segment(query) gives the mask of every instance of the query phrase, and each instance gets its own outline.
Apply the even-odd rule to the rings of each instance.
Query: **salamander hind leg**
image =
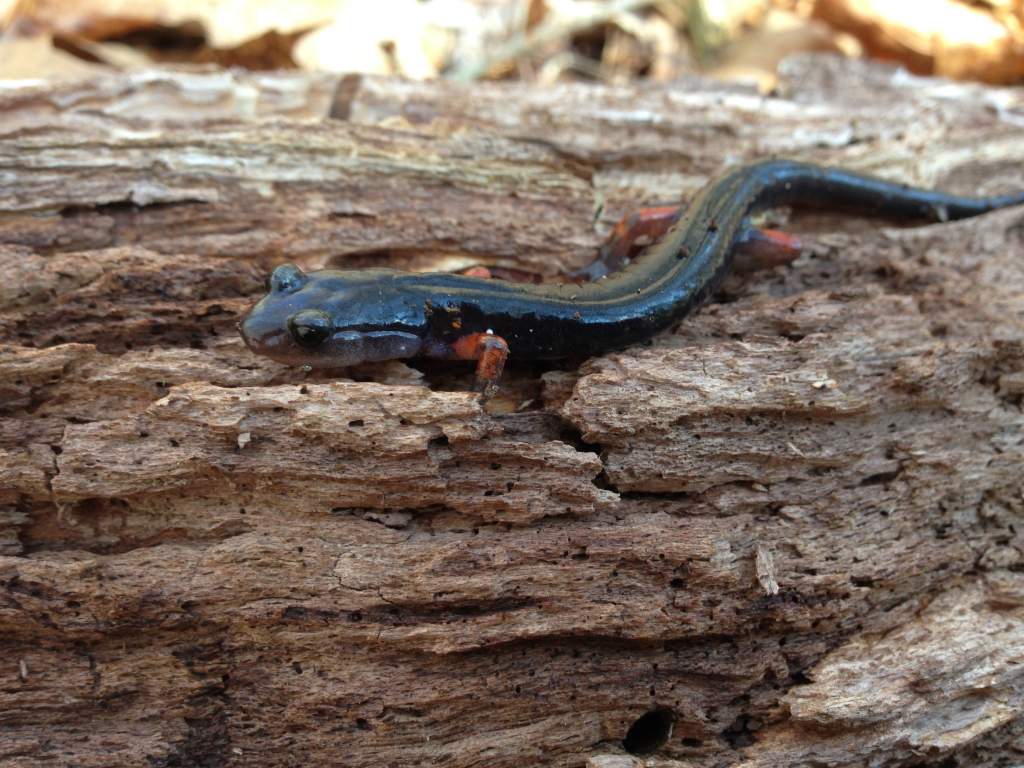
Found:
[[[613,229],[608,239],[599,250],[598,259],[569,276],[575,281],[594,281],[623,269],[642,248],[663,237],[678,220],[683,209],[677,206],[660,206],[641,209],[623,218]],[[797,237],[775,230],[748,226],[734,242],[734,267],[737,271],[746,272],[790,263],[800,255],[802,246]]]
[[[491,270],[487,267],[480,265],[476,265],[462,270],[457,274],[484,279],[492,279],[494,276]]]
[[[605,243],[601,247],[595,261],[570,275],[571,279],[578,282],[591,282],[620,270],[628,263],[636,251],[662,237],[680,217],[682,210],[677,204],[644,208],[627,215],[616,224]]]
[[[740,272],[749,272],[790,263],[800,256],[802,248],[801,242],[797,237],[777,230],[757,228],[751,226],[742,232],[733,245],[734,270]]]

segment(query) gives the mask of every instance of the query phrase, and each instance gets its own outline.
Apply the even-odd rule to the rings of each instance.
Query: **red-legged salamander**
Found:
[[[416,357],[477,360],[477,380],[485,391],[492,391],[507,359],[553,360],[596,355],[645,340],[686,315],[717,287],[730,268],[738,245],[757,243],[793,250],[784,236],[752,229],[749,215],[767,207],[791,204],[841,208],[889,218],[943,221],[969,217],[1002,207],[1024,203],[1024,192],[975,199],[916,188],[849,171],[784,160],[773,160],[739,167],[707,185],[681,215],[658,208],[649,219],[635,217],[617,229],[621,240],[636,233],[647,234],[670,227],[663,237],[620,271],[591,283],[528,284],[445,273],[406,273],[385,269],[301,271],[289,263],[276,268],[269,279],[269,293],[253,307],[241,324],[241,334],[251,350],[285,363],[322,368],[343,367],[363,362]]]

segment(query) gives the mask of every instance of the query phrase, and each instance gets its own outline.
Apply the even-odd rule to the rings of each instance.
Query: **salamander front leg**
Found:
[[[509,354],[509,347],[504,339],[490,332],[469,334],[458,339],[452,347],[458,359],[477,360],[476,375],[476,387],[486,401],[498,391],[498,384]]]
[[[509,354],[508,344],[503,338],[493,335],[485,335],[480,344],[480,351],[476,371],[477,388],[486,400],[495,394]]]

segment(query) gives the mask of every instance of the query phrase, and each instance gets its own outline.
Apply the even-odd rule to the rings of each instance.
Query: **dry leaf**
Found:
[[[298,43],[294,52],[296,61],[304,68],[338,72],[362,72],[378,74],[400,74],[417,80],[436,76],[443,65],[447,52],[444,33],[433,24],[429,6],[413,0],[374,0],[374,2],[352,2],[339,9],[332,22],[308,35]]]
[[[952,0],[818,0],[814,14],[838,29],[848,31],[860,40],[869,54],[876,57],[897,60],[915,72],[981,80],[989,82],[1009,82],[1024,76],[1024,37],[1020,4],[999,3],[1000,8],[988,9]]]
[[[98,40],[153,26],[173,27],[189,23],[198,23],[204,31],[209,45],[215,48],[234,47],[272,31],[289,33],[326,24],[346,7],[363,4],[358,0],[253,0],[148,0],[144,3],[137,0],[34,0],[19,7],[20,15],[55,32]]]
[[[848,35],[834,31],[821,21],[807,19],[790,12],[772,10],[761,25],[735,40],[725,51],[719,64],[709,71],[711,75],[724,79],[756,82],[762,91],[768,92],[777,84],[777,66],[787,56],[801,52],[830,52],[848,56],[859,56],[862,50],[856,39]]]
[[[11,34],[0,38],[0,79],[7,80],[40,79],[69,81],[91,77],[109,70],[102,65],[88,62],[55,47],[49,34],[36,34],[29,37],[19,37]]]

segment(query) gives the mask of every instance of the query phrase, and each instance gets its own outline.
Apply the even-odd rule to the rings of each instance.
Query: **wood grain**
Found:
[[[615,218],[639,204],[689,198],[710,176],[735,163],[775,155],[838,164],[964,193],[1024,188],[1024,92],[938,82],[860,63],[806,58],[787,61],[777,95],[701,81],[638,87],[417,84],[381,79],[207,71],[135,73],[71,86],[0,87],[0,490],[0,763],[12,766],[416,765],[765,766],[1009,765],[1022,751],[1024,437],[1024,211],[1015,208],[948,225],[892,225],[839,214],[776,211],[769,218],[802,235],[806,251],[793,266],[730,279],[711,305],[649,344],[555,370],[512,362],[502,395],[484,408],[469,390],[470,368],[392,363],[312,376],[252,356],[234,328],[276,262],[454,270],[477,262],[552,275],[586,262]],[[625,738],[636,721],[653,711],[645,738]]]

